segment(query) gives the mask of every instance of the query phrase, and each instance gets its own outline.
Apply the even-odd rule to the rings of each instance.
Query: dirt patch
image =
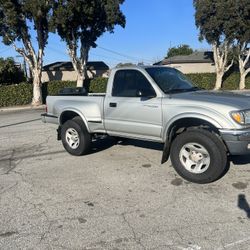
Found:
[[[247,185],[249,184],[241,182],[235,182],[237,183],[233,183],[232,185],[234,188],[242,190],[243,189],[247,188]]]
[[[143,164],[142,167],[146,168],[150,168],[151,166],[151,164]]]
[[[171,184],[175,186],[179,186],[183,184],[183,180],[179,178],[175,178],[175,179],[171,181]]]

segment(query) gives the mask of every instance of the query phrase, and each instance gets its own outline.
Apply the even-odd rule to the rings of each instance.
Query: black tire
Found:
[[[62,142],[64,147],[67,152],[73,155],[78,156],[86,154],[90,149],[92,140],[91,136],[87,130],[85,125],[80,117],[76,117],[71,120],[66,121],[62,126],[61,133]],[[79,140],[78,139],[76,144],[72,143],[67,139],[69,135],[70,131],[72,134],[72,130],[74,133],[76,130],[77,135],[75,134]]]
[[[218,136],[208,131],[201,129],[196,129],[192,130],[188,130],[182,133],[176,137],[172,143],[170,153],[172,164],[175,169],[177,173],[185,179],[191,182],[203,184],[212,182],[218,179],[223,176],[226,171],[227,165],[227,156],[226,149],[222,141],[218,137]],[[204,166],[202,162],[199,166],[204,167],[198,170],[192,169],[195,164],[199,165],[199,156],[202,159],[206,159]],[[196,163],[189,168],[190,161],[186,159],[185,153],[188,152],[190,159]],[[187,147],[192,147],[193,145],[198,146],[196,151]],[[200,148],[204,153],[204,148],[208,154],[203,154],[199,152]]]

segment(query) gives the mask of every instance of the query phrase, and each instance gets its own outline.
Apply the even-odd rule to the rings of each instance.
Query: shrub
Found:
[[[206,89],[213,89],[216,79],[216,75],[213,73],[199,73],[195,74],[186,74],[187,77],[193,82],[195,86]]]
[[[92,80],[91,79],[89,90],[91,92],[98,93],[102,93],[106,92],[107,82],[108,82],[108,78],[97,77]]]
[[[76,86],[76,82],[72,81],[50,81],[52,82],[47,82],[42,84],[41,90],[42,94],[42,102],[45,103],[46,101],[46,97],[49,95],[57,95],[60,89],[64,88],[65,87],[74,87]]]
[[[66,87],[74,87],[76,86],[76,82],[74,81],[50,81],[52,82],[44,83],[42,85],[42,92],[43,100],[45,100],[47,95],[57,95],[61,89],[65,88]],[[93,92],[100,93],[106,92],[107,81],[108,79],[106,78],[98,77],[91,80],[89,86],[86,86],[87,89],[89,89],[89,92]]]
[[[17,85],[0,86],[0,107],[19,105],[23,105],[31,103],[32,99],[32,84],[26,83],[21,83]],[[213,89],[216,78],[216,75],[213,73],[202,73],[200,74],[187,74],[187,77],[197,86],[206,89]],[[75,87],[77,82],[71,81],[53,81],[42,85],[42,89],[43,103],[45,103],[46,95],[54,95],[58,94],[59,90],[65,87]],[[106,92],[106,88],[108,79],[99,77],[90,81],[90,85],[88,86],[89,92],[93,92],[100,93]],[[234,89],[238,89],[239,80],[240,78],[239,73],[234,73],[224,77],[223,89],[231,90]],[[246,88],[250,88],[250,74],[246,79]]]
[[[225,78],[222,88],[228,90],[232,90],[239,89],[240,75],[239,73],[233,73],[229,75],[225,77]],[[246,89],[249,89],[250,87],[250,74],[248,74],[248,76],[246,78]]]
[[[187,77],[193,82],[195,86],[200,87],[206,89],[213,89],[216,81],[216,74],[214,73],[198,73],[196,74],[187,74]],[[225,90],[234,90],[239,88],[240,76],[240,74],[238,73],[231,73],[230,75],[226,74],[225,75],[223,80],[222,89]],[[249,89],[250,87],[250,75],[248,75],[248,77],[246,79],[246,88]]]
[[[1,86],[0,89],[0,107],[11,106],[19,105],[23,105],[31,103],[32,99],[32,84],[26,83],[21,83],[17,85]]]

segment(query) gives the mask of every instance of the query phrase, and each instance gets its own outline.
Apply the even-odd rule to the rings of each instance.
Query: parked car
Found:
[[[87,94],[87,96],[72,95],[52,96],[47,97],[47,113],[42,115],[42,121],[58,124],[58,139],[61,139],[64,147],[70,154],[79,156],[87,153],[90,148],[93,135],[106,134],[111,136],[159,142],[164,144],[162,163],[166,162],[170,156],[173,166],[180,176],[192,182],[199,183],[207,183],[212,182],[223,176],[227,168],[228,155],[236,155],[249,154],[250,150],[250,101],[249,97],[229,92],[201,90],[193,85],[182,73],[175,69],[161,66],[131,66],[112,69],[105,94]]]

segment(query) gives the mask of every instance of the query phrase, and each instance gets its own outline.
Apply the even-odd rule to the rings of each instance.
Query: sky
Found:
[[[103,61],[111,67],[113,67],[119,63],[126,63],[126,62],[150,64],[162,60],[166,55],[169,48],[175,46],[182,44],[187,44],[194,49],[203,50],[209,50],[210,46],[205,42],[198,41],[198,31],[195,25],[193,2],[192,0],[126,0],[121,8],[126,18],[126,27],[123,29],[117,25],[113,33],[104,33],[97,41],[97,48],[91,49],[89,61]],[[45,50],[44,65],[58,61],[69,61],[70,59],[68,55],[65,43],[61,40],[59,36],[55,34],[50,34],[47,46]],[[0,42],[0,57],[7,57],[12,56],[18,62],[22,62],[22,57],[21,59],[11,46],[5,46]]]

